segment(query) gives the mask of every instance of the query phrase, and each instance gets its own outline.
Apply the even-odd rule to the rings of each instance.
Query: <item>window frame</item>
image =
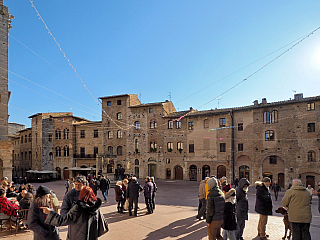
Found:
[[[315,124],[316,123],[308,123],[307,128],[307,132],[315,132],[316,127]]]
[[[238,150],[239,152],[242,151],[240,152],[244,151],[244,144],[242,143],[238,143]]]
[[[316,162],[316,152],[312,150],[308,151],[307,155],[308,161],[309,162]]]
[[[273,130],[266,130],[265,133],[265,141],[275,141],[275,131]]]
[[[219,127],[226,127],[226,119],[224,118],[220,118],[219,121]]]
[[[244,127],[243,123],[238,123],[238,131],[243,131],[243,127]]]
[[[80,130],[80,138],[83,139],[85,138],[85,130]]]
[[[195,152],[194,149],[194,144],[189,144],[189,153],[194,153]]]
[[[219,148],[220,152],[226,152],[226,143],[220,143],[220,150]]]
[[[122,120],[122,112],[118,112],[116,116],[117,120]]]
[[[98,138],[99,136],[99,130],[98,129],[94,129],[93,132],[93,138]]]
[[[168,120],[168,129],[173,129],[173,120]]]
[[[194,123],[195,122],[192,121],[188,122],[188,130],[194,130]]]
[[[142,129],[141,128],[140,121],[136,121],[134,125],[135,125],[135,129],[138,130]]]
[[[307,103],[307,111],[310,111],[315,110],[315,102],[311,102]]]

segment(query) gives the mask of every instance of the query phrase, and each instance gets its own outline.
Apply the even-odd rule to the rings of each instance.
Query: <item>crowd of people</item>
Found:
[[[250,183],[246,178],[241,178],[237,183],[237,187],[233,188],[227,181],[226,177],[218,179],[214,176],[210,177],[206,177],[199,185],[199,202],[198,213],[196,218],[200,220],[206,220],[209,240],[228,240],[243,240],[243,233],[245,226],[245,221],[248,220],[248,213],[249,207],[247,194]],[[319,205],[318,209],[320,214],[320,182],[318,182],[319,190],[315,191],[310,185],[306,188],[299,179],[293,179],[291,186],[286,192],[282,200],[282,206],[288,209],[288,218],[292,228],[292,240],[312,240],[309,231],[312,215],[311,210],[311,200],[313,194],[318,195],[319,199]],[[257,235],[260,240],[266,240],[270,238],[266,232],[266,228],[268,220],[268,216],[272,215],[273,208],[273,204],[270,192],[273,189],[276,202],[281,188],[277,181],[272,182],[269,177],[265,177],[260,181],[255,181],[256,193],[255,210],[259,215],[259,219],[257,229]]]

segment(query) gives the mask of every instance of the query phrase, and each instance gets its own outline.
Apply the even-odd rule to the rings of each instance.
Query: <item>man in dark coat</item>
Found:
[[[108,193],[109,188],[110,190],[110,180],[106,174],[106,176],[102,175],[101,177],[100,184],[100,189],[105,201],[105,203],[109,201],[107,199]]]
[[[313,192],[318,196],[318,201],[319,199],[318,204],[318,210],[320,214],[320,180],[318,183],[318,189],[319,187],[318,191]]]
[[[132,179],[128,185],[127,191],[126,194],[127,199],[129,202],[129,206],[128,210],[129,212],[129,216],[133,216],[132,215],[133,202],[135,204],[134,211],[134,216],[137,216],[138,202],[139,194],[143,189],[139,183],[138,184],[137,179],[136,177],[132,177]]]
[[[249,211],[248,199],[247,194],[250,183],[246,178],[241,178],[239,181],[238,187],[236,189],[236,199],[237,203],[236,212],[237,221],[236,238],[238,240],[243,240],[243,233],[245,226],[245,221],[248,220],[248,209]]]
[[[269,188],[271,184],[271,180],[269,177],[265,177],[262,182],[258,181],[254,184],[256,184],[256,200],[255,211],[259,214],[258,231],[258,235],[260,238],[260,240],[267,240],[266,227],[268,219],[268,215],[272,215],[272,201],[270,193]]]
[[[153,191],[153,183],[152,185],[151,180],[149,176],[146,177],[146,182],[144,188],[145,203],[148,211],[147,214],[152,214],[153,212],[152,202],[151,202]]]
[[[275,180],[272,186],[275,196],[275,200],[277,201],[279,191],[281,191],[281,188],[278,182],[276,181]]]

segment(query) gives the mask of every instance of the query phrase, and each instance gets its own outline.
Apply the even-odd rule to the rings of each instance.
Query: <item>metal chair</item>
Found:
[[[28,213],[29,209],[22,209],[18,210],[18,217],[16,221],[15,220],[16,233],[17,233],[19,229],[21,224],[23,224],[24,221],[27,221]]]

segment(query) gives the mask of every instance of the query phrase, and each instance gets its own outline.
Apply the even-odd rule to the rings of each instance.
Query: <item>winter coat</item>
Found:
[[[65,226],[71,224],[68,230],[68,240],[94,240],[98,239],[99,235],[98,222],[101,217],[101,213],[99,209],[101,205],[101,201],[99,197],[95,203],[86,203],[82,201],[77,201],[76,205],[72,207],[72,209],[64,216],[54,212],[55,211],[51,211],[46,220],[45,223],[50,224],[56,226]]]
[[[237,215],[237,220],[248,220],[248,213],[249,207],[248,202],[247,191],[243,191],[244,185],[250,185],[250,182],[245,178],[241,178],[239,181],[238,186],[236,189],[236,193],[237,209],[236,207]]]
[[[101,191],[105,191],[109,189],[110,187],[110,180],[105,178],[102,178],[100,181],[100,187]]]
[[[256,183],[255,181],[256,187],[256,198],[255,211],[260,214],[265,215],[272,215],[272,201],[269,189],[265,186],[263,182],[257,181]]]
[[[199,199],[205,199],[206,197],[206,189],[205,191],[206,180],[202,180],[200,183],[199,188]]]
[[[28,228],[34,232],[34,240],[59,240],[60,238],[58,228],[54,226],[48,225],[50,224],[45,223],[46,217],[47,215],[42,212],[44,211],[33,204],[31,204],[31,206],[28,212],[28,220],[27,218],[28,224]]]
[[[121,185],[117,185],[114,187],[115,193],[116,201],[122,201],[123,199],[123,193]]]
[[[320,214],[320,188],[317,192],[318,200],[318,210]]]
[[[126,198],[130,198],[133,199],[139,198],[139,192],[141,192],[143,190],[140,184],[135,180],[131,180],[129,184],[128,185],[127,191],[126,194]]]
[[[149,181],[148,180],[145,184],[144,189],[144,196],[147,198],[151,198],[153,193],[153,183]]]
[[[89,185],[90,187],[93,191],[95,195],[97,195],[98,187],[97,183],[94,181],[95,182],[90,181]]]
[[[284,207],[288,207],[288,217],[290,222],[297,223],[311,223],[311,217],[312,219],[310,200],[310,194],[306,188],[300,183],[295,183],[291,188],[291,189],[286,191],[285,195],[282,200],[282,203]]]
[[[75,190],[77,189],[73,189],[69,191],[64,195],[63,202],[61,207],[60,214],[63,215],[67,214],[70,209],[74,206],[79,199],[79,197],[80,191]]]
[[[272,187],[274,191],[274,192],[278,192],[281,191],[281,188],[278,182],[277,184],[273,184],[273,187]]]
[[[19,203],[20,207],[20,209],[29,209],[32,201],[32,199],[28,199],[22,198]]]
[[[207,208],[206,221],[207,223],[211,223],[213,221],[218,221],[223,220],[224,214],[225,200],[223,192],[222,192],[217,185],[209,190],[209,193],[207,197],[207,201],[206,208]]]
[[[224,219],[223,223],[222,228],[226,230],[236,230],[237,226],[236,217],[236,191],[233,187],[232,189],[225,193],[225,198]]]

